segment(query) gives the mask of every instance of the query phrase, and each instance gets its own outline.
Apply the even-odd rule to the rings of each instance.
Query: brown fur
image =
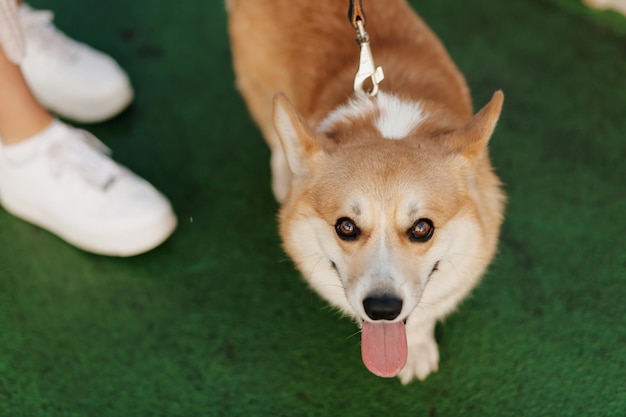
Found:
[[[315,125],[331,110],[343,102],[352,92],[352,84],[357,62],[357,48],[354,31],[346,19],[347,2],[335,0],[298,1],[286,0],[229,0],[230,25],[229,32],[232,40],[233,56],[238,88],[247,98],[252,115],[264,132],[272,130],[271,108],[267,101],[277,91],[284,92],[309,124]],[[471,103],[468,89],[463,78],[439,41],[425,24],[404,1],[400,0],[366,1],[365,8],[369,18],[367,28],[377,64],[385,69],[384,90],[398,92],[405,98],[420,100],[426,103],[426,112],[439,114],[435,121],[443,129],[457,126],[471,117]],[[412,58],[398,60],[399,56]]]
[[[368,27],[375,63],[383,67],[386,75],[380,89],[408,101],[420,103],[427,118],[404,140],[383,139],[374,124],[377,112],[341,122],[322,134],[314,129],[326,116],[353,95],[352,83],[358,62],[358,48],[346,16],[347,2],[332,0],[228,0],[229,24],[237,86],[273,152],[274,192],[283,204],[280,212],[281,234],[285,248],[312,286],[338,308],[359,320],[366,319],[350,296],[366,284],[374,290],[390,292],[400,284],[407,289],[413,310],[406,313],[410,360],[400,376],[405,383],[416,376],[421,379],[437,368],[438,356],[432,336],[434,322],[449,313],[476,284],[495,253],[505,198],[489,161],[487,146],[502,107],[503,95],[498,91],[487,105],[473,117],[469,91],[463,78],[438,39],[403,0],[364,1]],[[420,245],[407,239],[407,231],[418,218],[429,218],[436,226],[436,237]],[[334,223],[343,216],[356,220],[362,233],[357,241],[343,241],[334,234]],[[393,286],[378,276],[381,265],[373,263],[383,246],[386,261],[397,276],[411,277],[409,281]],[[472,253],[456,253],[459,247]],[[336,289],[330,285],[336,277]]]

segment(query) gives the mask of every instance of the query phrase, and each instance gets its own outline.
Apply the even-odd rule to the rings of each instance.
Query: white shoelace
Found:
[[[115,162],[110,159],[111,151],[110,149],[89,132],[83,130],[75,129],[76,134],[62,141],[59,141],[51,145],[47,151],[50,158],[52,171],[54,175],[59,175],[65,171],[72,170],[88,183],[105,191],[111,185],[112,185],[121,173],[121,169]]]

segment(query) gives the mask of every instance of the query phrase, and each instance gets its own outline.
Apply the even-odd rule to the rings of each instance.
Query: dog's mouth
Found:
[[[379,377],[390,378],[397,376],[406,364],[408,348],[407,347],[406,324],[407,318],[400,321],[378,320],[372,321],[362,320],[361,345],[362,361],[368,370]],[[341,279],[337,264],[331,260],[330,265],[335,271],[340,279]]]
[[[405,321],[394,322],[384,321],[375,321],[377,322],[364,321],[362,327],[361,350],[363,363],[370,372],[380,377],[388,378],[395,377],[405,366],[407,359],[407,341],[405,325]]]

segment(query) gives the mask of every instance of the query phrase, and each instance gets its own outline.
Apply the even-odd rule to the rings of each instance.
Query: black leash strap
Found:
[[[366,23],[366,18],[364,13],[362,4],[362,0],[350,0],[348,15],[349,20],[354,29],[358,31],[358,21],[360,20],[363,24],[364,27]]]

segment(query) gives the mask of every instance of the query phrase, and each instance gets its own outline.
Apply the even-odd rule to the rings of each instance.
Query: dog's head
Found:
[[[274,100],[274,120],[292,175],[292,185],[281,211],[281,233],[285,248],[314,289],[343,311],[363,323],[363,344],[367,333],[378,339],[387,334],[387,346],[371,347],[398,351],[398,356],[403,356],[402,337],[406,320],[419,320],[421,305],[436,309],[452,309],[437,303],[455,291],[461,293],[454,305],[473,286],[486,267],[493,254],[502,217],[502,196],[497,178],[491,171],[486,149],[501,109],[503,95],[498,91],[490,103],[464,125],[454,130],[421,137],[409,137],[399,140],[385,140],[375,133],[352,127],[358,134],[358,140],[330,138],[311,129],[282,94]],[[403,365],[400,359],[391,365],[367,365],[374,372],[384,376],[394,375]],[[394,361],[383,357],[384,362]]]

